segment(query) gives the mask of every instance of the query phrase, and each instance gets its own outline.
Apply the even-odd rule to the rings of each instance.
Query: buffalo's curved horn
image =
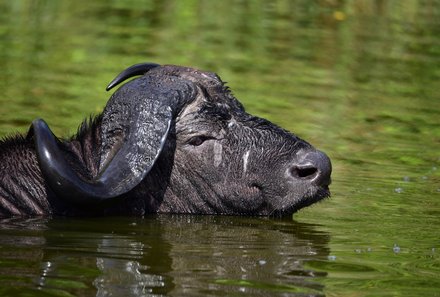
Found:
[[[32,122],[32,125],[28,135],[33,135],[35,144],[37,155],[41,170],[49,185],[57,194],[61,192],[71,196],[73,200],[81,202],[81,200],[86,199],[91,194],[105,198],[112,195],[105,188],[104,184],[98,180],[91,184],[83,182],[73,170],[69,164],[68,164],[59,148],[59,143],[44,120],[40,119],[37,119]],[[102,195],[103,192],[107,192],[106,195]]]
[[[52,190],[60,197],[70,202],[77,204],[92,204],[102,202],[121,195],[129,191],[141,182],[153,166],[163,148],[170,128],[172,116],[170,108],[164,108],[161,115],[156,118],[162,118],[156,122],[159,127],[153,131],[147,131],[150,137],[142,139],[144,143],[139,142],[139,138],[147,135],[141,135],[134,136],[134,132],[128,135],[127,144],[121,146],[112,159],[95,179],[88,181],[81,179],[67,162],[59,148],[59,143],[46,123],[41,119],[34,120],[29,134],[33,134],[37,153],[37,157],[43,174]],[[136,147],[132,147],[131,143],[136,143]],[[142,127],[138,127],[141,129],[138,133],[142,134]]]
[[[111,81],[106,88],[107,92],[108,91],[119,84],[125,80],[134,76],[142,75],[154,68],[160,66],[159,64],[153,63],[139,63],[141,64],[136,64],[124,70]]]
[[[137,79],[132,80],[120,88],[112,96],[103,111],[100,124],[100,149],[96,153],[100,156],[99,172],[97,176],[91,180],[86,180],[82,178],[75,172],[64,158],[58,142],[45,122],[40,119],[34,121],[31,128],[37,150],[37,154],[42,172],[49,185],[58,197],[72,203],[87,205],[99,203],[127,193],[139,184],[153,167],[165,145],[171,126],[173,118],[188,100],[193,100],[197,94],[197,90],[193,84],[174,75],[168,75],[168,70],[149,72]],[[157,64],[137,64],[124,71],[110,84],[110,88],[129,77],[144,73],[150,69],[157,67]]]

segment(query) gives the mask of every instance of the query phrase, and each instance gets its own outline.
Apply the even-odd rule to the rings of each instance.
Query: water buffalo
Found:
[[[128,67],[110,83],[107,90],[134,76],[141,76],[126,83],[111,96],[102,114],[82,123],[76,135],[66,141],[56,138],[42,119],[34,120],[27,134],[8,137],[0,141],[0,216],[73,215],[142,215],[148,213],[178,213],[282,216],[291,214],[300,209],[329,196],[331,162],[327,156],[296,136],[263,119],[248,114],[216,74],[179,66],[144,63]]]

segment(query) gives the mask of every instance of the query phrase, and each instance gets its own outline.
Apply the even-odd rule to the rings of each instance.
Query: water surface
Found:
[[[318,259],[327,260],[329,234],[316,230],[314,225],[289,221],[276,221],[260,218],[236,218],[232,217],[164,215],[143,218],[71,219],[47,220],[43,219],[21,220],[5,220],[1,221],[0,255],[2,260],[0,271],[2,275],[0,292],[5,296],[18,296],[27,294],[65,296],[75,295],[86,296],[140,296],[175,295],[204,296],[208,295],[231,296],[241,293],[256,295],[282,296],[286,293],[311,293],[319,295],[324,286],[313,278],[317,276],[325,276],[326,272],[315,272],[303,266],[309,261]]]
[[[84,117],[100,112],[109,96],[104,90],[107,83],[126,66],[144,61],[185,65],[217,72],[229,85],[248,111],[268,119],[297,134],[328,154],[334,164],[332,198],[284,220],[259,218],[154,216],[144,218],[34,219],[13,219],[0,222],[0,296],[110,296],[162,296],[237,296],[439,296],[440,288],[440,75],[440,4],[438,0],[378,1],[108,1],[37,1],[0,2],[0,136],[26,131],[34,118],[43,117],[58,136],[73,134]]]

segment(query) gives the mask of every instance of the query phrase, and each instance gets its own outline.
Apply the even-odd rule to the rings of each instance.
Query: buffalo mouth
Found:
[[[306,207],[319,202],[331,196],[330,191],[328,186],[322,186],[315,190],[316,191],[311,191],[299,199],[292,197],[291,198],[289,194],[280,201],[276,203],[270,204],[268,203],[267,207],[264,211],[264,215],[271,217],[285,217],[290,216],[302,209]]]
[[[329,185],[325,185],[317,187],[311,187],[306,192],[301,194],[297,192],[287,193],[282,194],[275,191],[269,186],[265,186],[259,183],[253,182],[249,183],[245,186],[240,183],[233,182],[228,184],[228,189],[227,193],[222,193],[221,197],[222,205],[217,213],[224,214],[266,216],[267,217],[285,217],[290,216],[303,208],[311,205],[330,197]]]

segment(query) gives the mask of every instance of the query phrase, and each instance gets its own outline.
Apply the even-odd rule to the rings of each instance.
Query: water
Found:
[[[440,78],[440,1],[435,1],[197,1],[37,1],[0,2],[0,135],[26,131],[34,118],[43,117],[57,135],[71,135],[83,118],[101,111],[109,95],[104,90],[107,83],[126,66],[144,61],[186,65],[217,72],[228,84],[249,112],[260,115],[298,134],[329,155],[334,165],[332,198],[302,211],[291,219],[281,220],[261,218],[175,216],[152,216],[144,218],[34,219],[3,220],[0,224],[0,295],[5,296],[155,296],[165,295],[184,296],[440,296],[440,286]]]
[[[0,294],[14,296],[27,294],[65,296],[92,296],[157,296],[161,294],[199,296],[213,295],[232,296],[242,293],[254,295],[276,295],[283,296],[287,293],[311,293],[320,296],[324,285],[313,279],[317,276],[325,276],[326,272],[316,272],[305,268],[305,262],[318,259],[325,261],[328,254],[329,233],[316,230],[314,225],[289,221],[276,221],[260,218],[238,218],[229,217],[164,215],[148,217],[143,219],[123,218],[100,219],[6,220],[2,222],[1,256],[2,262],[0,269],[2,276]]]

